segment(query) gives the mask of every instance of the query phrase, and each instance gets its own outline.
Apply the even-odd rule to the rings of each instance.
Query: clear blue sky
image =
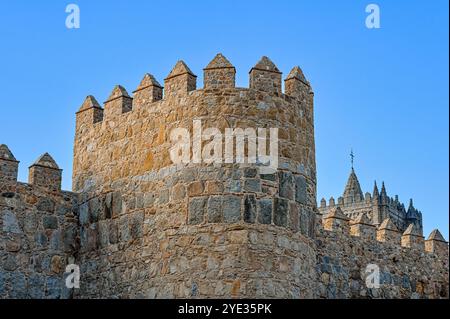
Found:
[[[405,203],[411,196],[424,216],[425,236],[437,226],[448,240],[449,186],[449,126],[448,1],[376,1],[381,10],[381,29],[368,30],[365,26],[365,8],[371,1],[117,1],[22,1],[3,1],[0,13],[0,76],[1,98],[0,143],[6,143],[20,161],[20,180],[26,181],[28,166],[44,151],[51,153],[63,170],[63,187],[70,190],[75,113],[86,95],[94,94],[100,102],[105,100],[115,84],[123,84],[130,93],[135,89],[145,72],[151,72],[161,83],[178,59],[183,59],[198,76],[198,85],[202,87],[202,70],[217,52],[222,52],[237,67],[237,85],[248,86],[248,71],[263,54],[269,56],[285,74],[295,65],[300,65],[313,86],[315,93],[315,119],[318,179],[318,197],[338,196],[342,193],[350,170],[349,153],[352,147],[356,153],[355,166],[363,191],[372,191],[374,179],[385,182],[389,195],[398,194]],[[70,30],[65,27],[65,6],[70,3],[78,4],[81,11],[81,29]]]

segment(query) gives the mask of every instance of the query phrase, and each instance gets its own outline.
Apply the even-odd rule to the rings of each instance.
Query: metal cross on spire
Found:
[[[351,150],[350,156],[351,158],[351,167],[353,171],[354,163],[354,157],[355,157],[352,148]]]

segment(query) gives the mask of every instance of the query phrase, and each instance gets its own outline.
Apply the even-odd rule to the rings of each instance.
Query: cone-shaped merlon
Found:
[[[427,240],[432,240],[446,242],[445,239],[438,229],[434,229],[430,234]]]
[[[253,71],[253,69],[272,72],[278,73],[281,73],[274,63],[267,57],[265,56],[263,56],[252,69]]]
[[[406,229],[403,234],[404,235],[410,235],[421,236],[421,234],[420,232],[414,224],[410,224]]]
[[[59,169],[59,168],[54,159],[47,153],[46,153],[42,155],[30,166],[40,166],[55,169]]]
[[[83,111],[92,108],[101,108],[101,107],[98,102],[95,98],[94,96],[90,95],[85,98],[85,99],[79,110],[79,111]]]
[[[218,53],[213,59],[205,68],[204,70],[212,69],[225,68],[234,68],[234,67],[227,58],[220,53]]]
[[[342,211],[340,207],[335,207],[337,208],[333,208],[325,217],[326,219],[331,218],[341,219],[345,220],[349,220],[349,219]]]
[[[299,66],[295,66],[289,73],[285,80],[293,79],[297,79],[303,82],[307,83],[307,81],[303,73],[303,72]]]
[[[354,224],[360,224],[371,225],[371,223],[366,214],[360,214],[357,218],[351,221],[353,225]]]
[[[107,98],[107,102],[118,98],[121,97],[131,98],[130,97],[128,93],[124,87],[120,85],[116,85],[113,90],[108,99]]]
[[[140,83],[137,89],[138,90],[140,90],[151,86],[155,86],[161,88],[162,88],[161,84],[156,80],[154,76],[148,73],[146,73]]]
[[[185,63],[184,61],[180,60],[179,60],[166,78],[167,79],[184,74],[189,74],[193,76],[195,76],[194,74]]]
[[[382,222],[382,223],[379,228],[381,230],[385,230],[383,229],[398,231],[398,229],[389,217]]]
[[[4,144],[0,144],[0,159],[12,161],[17,161],[16,159],[12,153],[7,146],[7,145]]]

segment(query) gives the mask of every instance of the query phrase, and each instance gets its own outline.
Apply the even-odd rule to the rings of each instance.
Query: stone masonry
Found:
[[[235,67],[219,53],[204,69],[204,87],[197,90],[196,76],[183,61],[179,61],[164,81],[164,88],[151,74],[146,74],[132,96],[120,85],[116,86],[102,107],[93,96],[88,96],[76,115],[73,170],[73,192],[61,191],[61,170],[49,154],[44,154],[30,168],[28,185],[17,181],[18,162],[5,144],[0,146],[0,298],[448,298],[448,245],[437,229],[424,241],[421,223],[404,218],[400,225],[392,214],[380,214],[377,222],[368,214],[354,214],[350,220],[341,204],[317,209],[313,103],[313,92],[301,69],[295,66],[284,80],[284,94],[282,88],[282,73],[269,58],[263,57],[249,72],[249,88],[235,88]],[[201,120],[202,129],[278,128],[279,168],[271,173],[261,173],[261,163],[192,163],[174,164],[170,157],[172,129],[182,127],[192,132],[194,120]],[[79,264],[81,273],[80,289],[69,289],[65,287],[66,264]],[[372,264],[379,268],[381,287],[371,288],[366,285],[367,266]],[[354,176],[347,199],[360,193],[354,185]]]

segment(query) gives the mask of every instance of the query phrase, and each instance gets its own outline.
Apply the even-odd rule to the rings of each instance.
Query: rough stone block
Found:
[[[259,179],[246,179],[244,182],[244,191],[249,192],[261,192],[261,183]]]
[[[204,190],[204,183],[201,181],[196,181],[189,184],[187,189],[188,193],[188,196],[197,196],[202,194]]]
[[[120,192],[114,192],[112,196],[112,217],[116,217],[120,215],[122,211],[122,196]]]
[[[98,222],[99,219],[102,211],[101,206],[101,202],[98,197],[94,197],[88,202],[89,212],[89,222],[92,223]]]
[[[299,229],[302,235],[308,236],[309,232],[309,215],[307,211],[305,209],[301,208],[300,210],[299,219]]]
[[[295,186],[296,184],[295,191],[295,200],[300,203],[302,204],[306,204],[307,202],[307,185],[305,177],[301,175],[296,175],[295,178]]]
[[[57,229],[58,227],[58,222],[56,217],[54,216],[44,216],[43,219],[43,227],[46,229]]]
[[[276,197],[274,200],[274,224],[278,226],[286,227],[287,225],[288,216],[289,210],[289,201],[286,199]]]
[[[227,195],[223,197],[223,200],[224,221],[228,223],[233,223],[239,221],[241,218],[241,198],[240,196],[232,195]]]
[[[105,247],[109,245],[109,228],[108,221],[100,221],[98,225],[99,237],[99,243],[101,247]]]
[[[109,241],[111,244],[115,244],[118,243],[119,239],[119,234],[118,229],[117,220],[111,220],[109,226]]]
[[[299,227],[299,210],[300,212],[299,204],[298,204],[295,202],[290,202],[289,215],[289,228],[293,231],[295,232],[298,231]]]
[[[274,174],[260,174],[260,178],[263,180],[272,181],[272,182],[276,181],[276,175]]]
[[[124,215],[126,216],[122,216],[119,218],[118,227],[120,241],[122,241],[126,242],[131,239],[130,232],[129,221],[128,216]]]
[[[40,211],[45,211],[50,213],[54,212],[55,206],[55,202],[52,200],[48,198],[40,198],[36,206],[36,208]]]
[[[135,214],[134,212],[130,219],[130,234],[132,239],[142,238],[143,234],[144,212],[137,212]]]
[[[210,223],[217,223],[222,221],[223,219],[222,201],[222,197],[220,196],[210,196],[207,203],[208,221]]]
[[[168,203],[169,199],[169,191],[168,189],[164,189],[159,192],[158,203],[161,205]]]
[[[50,249],[55,250],[60,250],[62,246],[61,233],[61,231],[60,230],[57,230],[53,231],[50,237]]]
[[[257,174],[257,169],[253,167],[246,167],[248,168],[244,168],[243,174],[245,178],[255,178]]]
[[[47,278],[46,287],[46,297],[50,299],[59,299],[61,294],[61,285],[62,279],[57,277],[49,277]]]
[[[26,285],[26,278],[25,274],[21,272],[16,271],[11,273],[11,277],[10,281],[11,283],[11,287],[10,298],[17,299],[24,299],[27,297],[26,290],[27,292]],[[0,286],[0,297],[1,295],[1,284]]]
[[[22,231],[19,225],[16,215],[12,212],[8,210],[3,210],[2,213],[3,227],[3,231],[6,232],[16,233],[17,234],[22,233]]]
[[[241,187],[241,181],[239,180],[230,179],[225,182],[225,192],[236,193],[237,193],[241,192],[242,188]]]
[[[42,275],[34,274],[36,275],[31,275],[28,281],[28,288],[29,286],[28,293],[30,298],[35,299],[41,299],[44,297],[45,285],[44,277]]]
[[[143,200],[145,202],[143,203],[144,207],[149,207],[153,205],[155,201],[155,197],[154,193],[146,193],[145,192]]]
[[[186,195],[186,187],[182,184],[176,184],[172,189],[171,194],[172,200],[177,201],[184,199]]]
[[[105,197],[104,206],[104,210],[105,218],[110,219],[108,218],[112,218],[112,197],[113,197],[112,193],[107,193]]]
[[[291,172],[280,171],[279,173],[278,171],[279,183],[279,196],[283,198],[292,199],[294,199],[294,193],[293,176]]]
[[[244,200],[244,221],[250,223],[255,223],[256,217],[256,200],[255,195],[251,194],[247,195],[245,195]]]
[[[258,200],[258,222],[262,224],[271,224],[272,220],[272,215],[273,203],[272,199],[266,198],[268,199],[262,199]]]
[[[42,248],[46,246],[48,242],[48,238],[47,237],[44,233],[40,232],[39,232],[35,234],[35,241],[38,246],[38,247]]]
[[[79,206],[79,218],[80,224],[85,226],[89,224],[89,208],[88,203],[84,203]]]
[[[191,199],[190,198],[188,212],[189,210],[189,218],[188,223],[191,224],[199,224],[203,222],[205,213],[205,209],[207,198],[205,197],[197,197]]]

